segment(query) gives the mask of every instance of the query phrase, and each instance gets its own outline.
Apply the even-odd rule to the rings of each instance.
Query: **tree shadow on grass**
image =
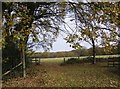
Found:
[[[108,69],[108,72],[112,73],[118,76],[119,76],[119,80],[120,78],[120,66],[118,67],[112,67]]]
[[[119,80],[120,78],[120,66],[119,65],[115,66],[108,66],[107,62],[102,62],[104,63],[100,63],[100,67],[103,68],[107,69],[106,70],[107,75],[109,76],[109,73],[115,75],[119,76]]]

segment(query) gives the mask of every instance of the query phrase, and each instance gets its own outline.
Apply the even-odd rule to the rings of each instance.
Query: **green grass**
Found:
[[[115,57],[120,57],[120,55],[97,55],[96,58],[104,58]]]
[[[61,63],[65,60],[63,59],[65,58],[66,62],[69,58],[77,58],[79,57],[75,57],[63,57],[59,58],[41,58],[40,61],[43,62],[50,62]],[[103,58],[116,57],[120,57],[120,55],[97,55],[96,58]],[[79,58],[80,59],[86,58],[90,56],[82,56],[80,57]],[[35,60],[34,58],[33,60]]]
[[[41,62],[52,62],[57,63],[61,63],[65,60],[62,60],[65,58],[43,58],[42,57]]]

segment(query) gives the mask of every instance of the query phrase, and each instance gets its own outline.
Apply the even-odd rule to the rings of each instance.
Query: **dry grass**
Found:
[[[120,80],[119,82],[120,77],[117,68],[109,67],[105,66],[108,64],[104,63],[98,63],[94,65],[88,63],[86,64],[69,64],[62,66],[61,67],[59,63],[55,63],[49,62],[51,63],[45,63],[45,62],[40,65],[34,65],[30,68],[27,71],[27,76],[24,80],[24,78],[15,78],[10,80],[6,82],[3,82],[3,87],[116,87],[120,86]]]

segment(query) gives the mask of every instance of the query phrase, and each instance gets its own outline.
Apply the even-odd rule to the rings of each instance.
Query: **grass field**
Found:
[[[69,58],[78,58],[78,57],[62,57],[60,58],[41,58],[40,61],[43,62],[50,62],[61,63],[65,60],[63,59],[65,58],[66,62]],[[103,58],[116,57],[120,57],[120,55],[99,55],[95,57],[98,58]],[[79,57],[79,59],[86,58],[90,56],[82,56],[80,57]],[[34,58],[33,60],[35,60]]]
[[[34,64],[29,68],[27,70],[27,77],[25,78],[20,77],[8,80],[9,81],[3,82],[3,87],[115,87],[118,89],[118,86],[120,89],[120,73],[118,67],[108,67],[106,62],[99,63],[95,64],[94,65],[90,63],[82,64],[67,64],[62,66],[59,64],[63,62],[63,58],[49,58],[45,59],[41,59],[41,64],[39,65]]]

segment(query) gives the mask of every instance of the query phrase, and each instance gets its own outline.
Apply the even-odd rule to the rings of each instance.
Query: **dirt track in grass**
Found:
[[[59,63],[43,63],[39,65],[32,64],[31,68],[27,69],[27,76],[26,78],[22,78],[20,77],[11,79],[5,82],[3,82],[3,87],[120,87],[120,77],[118,71],[116,67],[107,67],[107,64],[105,63],[98,63],[94,65],[90,64],[69,64],[61,66],[60,65]]]

